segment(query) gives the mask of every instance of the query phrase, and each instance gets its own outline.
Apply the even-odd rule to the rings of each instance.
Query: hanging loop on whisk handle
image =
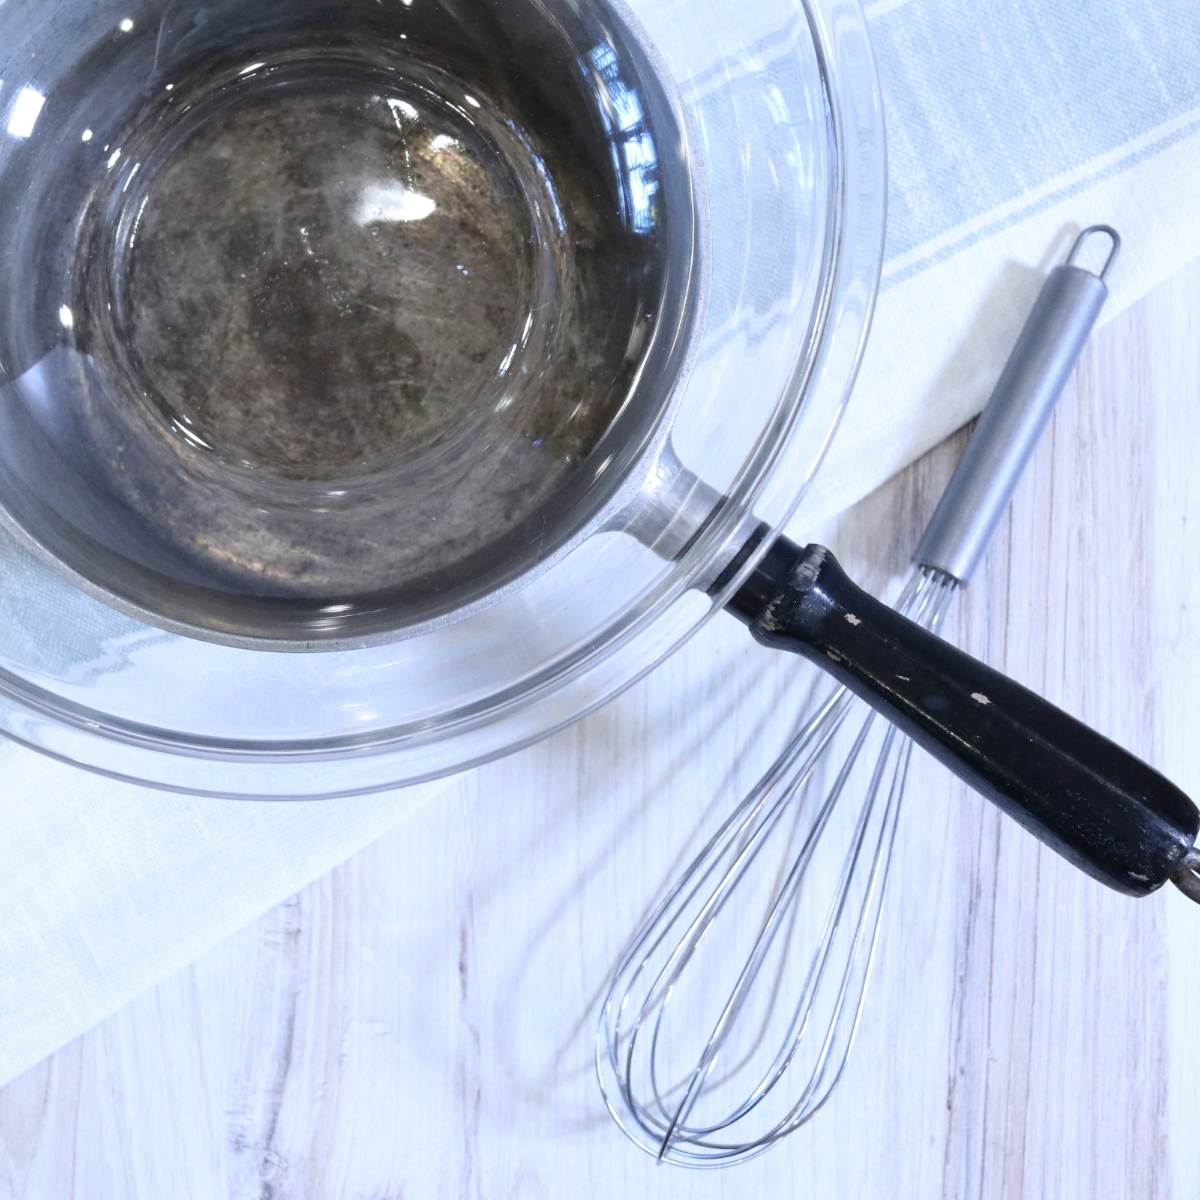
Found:
[[[952,771],[1072,863],[1116,890],[1135,896],[1147,895],[1172,878],[1183,885],[1189,866],[1200,868],[1195,850],[1200,814],[1185,794],[1149,766],[1045,700],[896,613],[853,584],[827,549],[815,545],[803,550],[784,539],[774,545],[731,606],[761,643],[808,657],[873,706]]]
[[[966,584],[983,556],[995,526],[1008,508],[1014,489],[1075,366],[1107,298],[1106,278],[1120,249],[1119,235],[1108,226],[1092,226],[1080,234],[1067,262],[1051,271],[953,476],[914,555],[915,564],[935,568]],[[1086,242],[1101,235],[1112,245],[1104,265],[1097,273],[1075,265]]]

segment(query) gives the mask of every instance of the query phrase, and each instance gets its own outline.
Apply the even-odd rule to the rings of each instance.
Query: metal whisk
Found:
[[[862,1014],[913,743],[842,688],[834,692],[690,863],[640,927],[618,965],[601,1011],[596,1050],[597,1073],[609,1112],[634,1143],[660,1160],[700,1168],[722,1167],[752,1159],[807,1122],[828,1099],[843,1072]],[[895,604],[900,612],[937,632],[958,590],[972,574],[1108,295],[1104,281],[1121,245],[1115,230],[1099,225],[1081,233],[1066,263],[1052,271],[914,558],[916,570]],[[1099,273],[1075,265],[1084,243],[1094,233],[1110,238],[1111,250]]]

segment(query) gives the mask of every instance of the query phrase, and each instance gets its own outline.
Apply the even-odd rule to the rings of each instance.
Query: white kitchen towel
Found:
[[[797,522],[806,530],[860,498],[972,417],[984,401],[1048,267],[1060,259],[1078,227],[1099,220],[1118,226],[1126,241],[1106,316],[1114,315],[1200,251],[1194,196],[1200,188],[1200,10],[1192,0],[874,0],[868,7],[889,121],[891,200],[884,288],[861,382],[831,456]],[[238,804],[162,795],[92,777],[9,744],[0,749],[0,1082],[12,1077],[374,839],[435,793],[436,787],[326,804]]]

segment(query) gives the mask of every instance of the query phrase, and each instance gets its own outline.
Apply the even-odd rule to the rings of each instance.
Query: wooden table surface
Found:
[[[592,1037],[598,994],[628,932],[687,844],[769,763],[807,702],[811,681],[790,662],[757,649],[732,621],[716,621],[676,660],[595,717],[552,741],[462,779],[450,795],[0,1092],[0,1193],[5,1199],[308,1200],[804,1196],[1146,1198],[1200,1196],[1196,1117],[1200,1110],[1200,915],[1175,893],[1136,903],[1106,892],[1062,863],[919,755],[901,827],[872,994],[849,1069],[828,1107],[792,1139],[742,1170],[697,1174],[656,1166],[625,1143],[602,1110],[592,1074]],[[981,574],[950,622],[948,635],[1150,758],[1186,787],[1199,791],[1200,521],[1200,266],[1187,271],[1096,336]],[[961,449],[957,437],[854,510],[832,535],[842,558],[875,586],[891,588]]]

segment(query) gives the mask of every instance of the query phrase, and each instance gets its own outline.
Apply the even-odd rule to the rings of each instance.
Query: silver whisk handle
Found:
[[[994,528],[1006,510],[1023,469],[1030,458],[1109,294],[1105,279],[1120,249],[1119,235],[1108,226],[1093,226],[1081,233],[1066,263],[1051,271],[951,481],[930,522],[913,559],[917,565],[935,568],[967,584],[984,554]],[[1074,265],[1086,240],[1099,233],[1111,239],[1111,251],[1099,274]]]

